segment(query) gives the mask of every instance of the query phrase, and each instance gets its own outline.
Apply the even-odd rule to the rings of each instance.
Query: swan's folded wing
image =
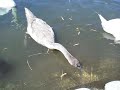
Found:
[[[44,44],[49,43],[54,43],[54,33],[52,29],[46,22],[41,19],[35,18],[37,19],[34,19],[31,25],[32,29],[32,34],[35,35],[35,39],[40,43],[44,45]]]

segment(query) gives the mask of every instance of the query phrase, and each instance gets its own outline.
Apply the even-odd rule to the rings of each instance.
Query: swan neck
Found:
[[[70,64],[71,60],[72,56],[73,57],[67,50],[65,47],[58,43],[54,43],[53,45],[53,49],[55,49],[61,51],[65,57],[68,61]]]

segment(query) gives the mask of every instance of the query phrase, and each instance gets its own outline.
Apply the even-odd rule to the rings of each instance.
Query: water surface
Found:
[[[114,44],[114,41],[103,37],[104,32],[101,26],[99,18],[95,11],[99,13],[104,16],[107,20],[115,18],[120,18],[120,4],[119,0],[15,0],[16,4],[17,4],[16,11],[12,14],[12,11],[0,17],[0,66],[0,80],[1,78],[0,84],[0,88],[12,90],[12,89],[19,90],[68,90],[80,87],[98,88],[99,89],[103,88],[104,84],[112,80],[120,79],[120,45]],[[27,42],[25,46],[25,34],[27,26],[26,18],[24,12],[24,7],[29,8],[37,17],[42,19],[48,23],[53,29],[55,33],[56,42],[58,42],[65,46],[68,50],[74,56],[82,63],[83,67],[83,71],[78,70],[69,64],[63,55],[59,51],[51,50],[50,49],[49,54],[46,54],[47,48],[42,46],[38,44],[27,34]],[[60,77],[63,72],[68,74],[62,78],[62,81]],[[42,53],[40,54],[29,57],[29,56],[38,53]],[[15,17],[14,13],[17,13],[16,19]],[[29,68],[28,63],[31,67],[31,69]]]

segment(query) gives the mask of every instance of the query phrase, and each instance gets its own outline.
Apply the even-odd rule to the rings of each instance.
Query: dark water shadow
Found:
[[[5,59],[0,57],[0,78],[4,78],[8,73],[8,72],[12,71],[12,65],[8,63]]]

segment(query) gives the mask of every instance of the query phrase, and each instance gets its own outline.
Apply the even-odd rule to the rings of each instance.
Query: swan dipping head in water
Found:
[[[81,69],[81,66],[79,61],[74,57],[70,54],[64,46],[60,44],[55,42],[54,37],[54,33],[52,29],[46,22],[41,19],[36,17],[29,9],[25,8],[25,12],[27,20],[27,24],[28,24],[27,28],[27,32],[26,33],[30,35],[37,43],[42,45],[48,48],[49,49],[55,49],[61,51],[70,64],[79,69]]]
[[[97,13],[101,21],[101,24],[105,32],[106,32],[113,35],[115,38],[115,42],[118,42],[120,39],[120,18],[115,19],[107,20],[101,15]]]

